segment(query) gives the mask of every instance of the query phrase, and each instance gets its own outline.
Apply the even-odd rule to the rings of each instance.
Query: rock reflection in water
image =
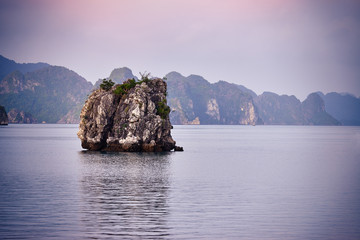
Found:
[[[81,152],[82,169],[81,188],[83,198],[82,203],[81,218],[84,225],[87,237],[92,238],[115,238],[120,237],[161,239],[168,237],[168,229],[166,220],[169,208],[167,203],[169,184],[169,153],[111,153]]]

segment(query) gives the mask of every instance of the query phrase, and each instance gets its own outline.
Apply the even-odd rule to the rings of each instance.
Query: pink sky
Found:
[[[46,62],[50,64],[65,66],[93,82],[101,78],[107,77],[114,68],[128,66],[136,74],[140,71],[150,71],[152,75],[162,77],[171,71],[178,71],[184,75],[197,74],[212,82],[223,80],[244,85],[260,94],[264,91],[271,91],[281,94],[293,94],[303,100],[310,92],[319,91],[349,92],[360,96],[360,48],[358,42],[360,42],[360,1],[352,0],[337,1],[333,0],[312,1],[308,0],[193,0],[189,1],[169,0],[83,0],[79,1],[11,0],[0,0],[0,54],[18,62]]]

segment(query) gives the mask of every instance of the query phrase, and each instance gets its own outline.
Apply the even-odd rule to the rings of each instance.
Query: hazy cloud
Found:
[[[360,2],[355,0],[336,1],[332,0],[309,1],[305,0],[224,0],[195,0],[189,1],[171,0],[104,0],[56,1],[34,0],[0,0],[0,54],[20,62],[44,61],[53,64],[66,66],[93,82],[100,78],[108,76],[114,67],[128,66],[135,72],[147,70],[160,77],[171,71],[175,70],[185,75],[194,73],[203,76],[211,82],[222,80],[242,84],[260,93],[264,91],[273,91],[279,93],[293,94],[303,99],[311,92],[320,90],[325,92],[334,91],[346,91],[360,96],[360,46]]]

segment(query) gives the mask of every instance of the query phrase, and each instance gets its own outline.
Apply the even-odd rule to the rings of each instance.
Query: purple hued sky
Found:
[[[332,92],[350,92],[356,96],[360,96],[360,0],[170,0],[0,0],[0,54],[18,62],[46,62],[50,64],[64,66],[78,73],[93,83],[100,78],[108,77],[114,68],[126,66],[132,69],[134,73],[149,71],[154,76],[162,77],[171,71],[177,71],[184,75],[197,74],[212,82],[220,80],[241,84],[260,94],[264,91],[270,91],[280,94],[294,95],[302,100],[310,93],[315,91]]]

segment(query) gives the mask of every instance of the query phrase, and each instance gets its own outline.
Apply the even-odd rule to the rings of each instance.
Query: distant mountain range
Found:
[[[338,120],[344,125],[355,125],[360,126],[360,98],[357,98],[351,94],[345,93],[340,94],[335,92],[329,93],[325,95],[322,92],[317,93],[321,96],[325,103],[325,108],[328,113]]]
[[[110,79],[116,83],[118,83],[120,84],[129,79],[131,79],[133,78],[137,80],[137,77],[133,75],[132,71],[128,68],[127,67],[123,67],[121,68],[117,68],[112,71],[109,77],[105,78],[106,80]],[[102,83],[103,79],[100,79],[95,83],[93,88],[95,89],[99,88],[100,84]]]
[[[302,103],[294,96],[282,95],[280,96],[274,93],[264,92],[264,93],[256,97],[255,98],[256,105],[260,112],[260,116],[263,120],[265,124],[272,125],[341,125],[341,123],[326,112],[325,107],[325,103],[323,99],[316,93],[310,94]]]
[[[24,74],[30,72],[46,67],[50,66],[49,64],[45,63],[23,63],[21,64],[14,61],[6,58],[1,55],[0,56],[0,79],[3,79],[5,76],[14,71],[18,71]]]
[[[262,124],[262,120],[259,117],[258,110],[254,103],[252,96],[247,91],[243,91],[239,86],[222,81],[217,83],[211,84],[201,76],[196,75],[192,75],[185,77],[176,72],[170,72],[166,77],[168,84],[168,103],[172,110],[170,117],[173,124],[240,124],[249,125]]]
[[[302,102],[294,96],[283,95],[267,92],[259,95],[244,86],[221,81],[214,83],[210,83],[202,77],[197,75],[184,76],[176,72],[171,72],[165,76],[168,86],[168,103],[172,110],[170,117],[172,124],[235,124],[254,125],[258,124],[275,125],[360,125],[360,99],[350,94],[329,93],[325,95],[320,92],[312,93]],[[46,63],[26,64],[20,64],[0,56],[0,105],[4,106],[8,113],[9,123],[35,122],[58,123],[79,123],[79,114],[86,97],[94,88],[98,88],[103,79],[99,79],[94,85],[83,78],[76,73],[64,67],[52,66]],[[114,69],[106,79],[110,79],[119,84],[130,78],[136,78],[128,67]]]
[[[35,122],[58,123],[67,123],[78,122],[80,111],[87,95],[94,86],[76,73],[64,67],[52,66],[45,64],[18,64],[1,56],[0,68],[5,75],[0,81],[0,105],[4,106],[7,112],[12,114],[8,114],[9,119],[9,123]],[[6,66],[11,66],[8,71],[5,71]],[[26,115],[26,119],[20,117]]]

